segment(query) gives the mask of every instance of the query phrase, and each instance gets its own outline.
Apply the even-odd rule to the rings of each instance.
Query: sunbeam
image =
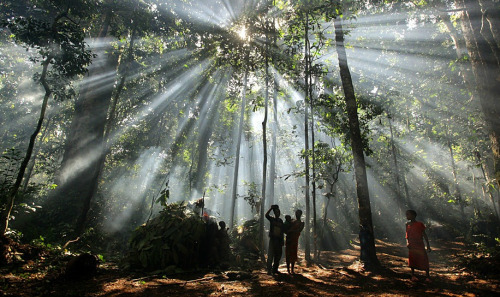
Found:
[[[25,0],[0,4],[0,204],[3,245],[14,248],[0,259],[15,268],[5,278],[7,296],[31,281],[19,294],[28,296],[49,275],[25,277],[19,273],[29,268],[38,273],[47,262],[25,258],[21,247],[32,245],[52,251],[45,254],[87,252],[111,259],[103,267],[102,287],[79,295],[85,296],[109,289],[107,274],[118,258],[128,268],[147,271],[152,275],[125,281],[110,277],[116,284],[134,283],[127,291],[131,294],[157,293],[151,283],[174,284],[174,277],[197,274],[198,280],[186,283],[193,294],[240,295],[240,279],[234,281],[230,273],[215,278],[210,273],[227,269],[250,274],[244,293],[257,296],[264,286],[271,294],[326,295],[399,295],[407,291],[410,272],[412,290],[421,295],[430,293],[413,269],[423,268],[426,279],[438,274],[444,277],[432,284],[446,296],[489,294],[489,290],[466,291],[481,272],[471,271],[488,259],[497,265],[500,207],[499,93],[500,61],[497,1],[305,1],[217,0],[43,1]],[[425,256],[429,240],[436,252],[420,259],[422,266],[399,267],[405,254],[415,254],[414,232],[418,233],[418,251]],[[448,273],[450,262],[471,274],[457,278]],[[360,277],[375,277],[371,291],[360,285]],[[371,270],[384,266],[394,273],[372,275]],[[271,260],[279,258],[279,249],[285,250],[282,267]],[[289,277],[275,274],[286,267]],[[283,281],[280,293],[273,286]],[[302,218],[294,218],[297,210],[302,210]],[[180,291],[172,286],[173,296]]]

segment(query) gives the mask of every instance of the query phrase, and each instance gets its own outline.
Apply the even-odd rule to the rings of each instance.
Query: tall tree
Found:
[[[335,41],[338,58],[341,79],[345,98],[348,117],[352,151],[354,163],[354,170],[356,181],[356,188],[358,201],[359,221],[362,231],[368,233],[360,233],[361,251],[361,260],[369,265],[380,265],[376,254],[371,209],[364,155],[364,149],[359,124],[356,98],[347,59],[344,42],[344,33],[341,16],[337,16],[334,20],[335,34]],[[365,234],[366,238],[361,238],[361,234]]]
[[[271,144],[271,156],[269,172],[268,193],[268,205],[274,204],[275,196],[276,167],[277,136],[278,134],[278,111],[277,104],[279,84],[277,75],[275,73],[273,76],[273,99],[272,103],[273,113],[273,119],[271,123],[271,131],[272,135]],[[276,70],[277,67],[277,50],[278,50],[277,46],[278,32],[276,26],[276,17],[273,15],[272,35],[273,43],[273,50],[271,54],[271,61]],[[273,0],[273,6],[276,7],[276,0]]]
[[[260,239],[261,257],[264,261],[265,242],[264,237],[265,210],[266,200],[267,172],[267,131],[269,92],[269,47],[268,28],[266,28],[265,48],[265,95],[264,118],[262,124],[263,133],[262,137],[263,143],[263,162],[262,173],[263,171],[262,180],[262,195],[261,199],[259,233]],[[266,27],[268,23],[266,20]]]
[[[485,17],[484,13],[481,9],[481,4],[486,5],[499,6],[491,1],[467,0],[455,0],[455,4],[460,10],[459,15],[467,49],[471,62],[472,70],[475,80],[475,85],[489,133],[495,166],[495,174],[497,186],[500,186],[500,105],[497,98],[500,93],[500,85],[497,80],[500,75],[500,67],[498,59],[499,53],[499,48],[498,43],[492,42],[488,36],[495,35],[498,31],[495,27],[487,26],[483,26]],[[499,16],[490,14],[488,16],[491,20],[490,24],[499,20]]]
[[[243,87],[241,95],[242,98],[241,103],[240,116],[238,130],[237,140],[236,144],[235,163],[234,171],[233,176],[232,193],[231,197],[230,220],[229,228],[234,228],[235,213],[236,209],[237,190],[239,169],[241,142],[243,131],[244,120],[245,114],[246,102],[247,82],[249,69],[248,68],[249,49],[247,49],[244,66],[245,65],[243,84]]]
[[[310,63],[309,52],[310,48],[309,33],[309,27],[310,15],[308,10],[305,11],[304,28],[304,36],[305,44],[304,53],[305,75],[304,90],[305,88],[304,109],[304,148],[305,152],[309,152],[309,109],[310,91]],[[311,261],[310,246],[310,160],[308,155],[306,153],[305,158],[305,204],[306,208],[305,219],[305,257],[306,261]]]

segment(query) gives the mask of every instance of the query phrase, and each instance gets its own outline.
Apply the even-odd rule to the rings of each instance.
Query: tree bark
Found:
[[[357,110],[357,104],[351,76],[348,66],[346,53],[344,43],[344,35],[341,20],[338,16],[334,21],[336,46],[338,56],[340,72],[345,98],[348,116],[352,150],[354,161],[354,170],[355,174],[358,203],[359,219],[360,227],[368,232],[366,240],[361,240],[361,233],[360,231],[361,253],[361,259],[365,264],[377,266],[380,265],[376,254],[373,227],[369,193],[362,141]]]
[[[310,85],[309,76],[309,72],[310,72],[308,60],[309,39],[309,15],[306,11],[305,30],[304,34],[305,42],[305,91],[304,106],[305,112],[304,117],[305,159],[305,205],[306,209],[305,218],[305,228],[304,232],[305,242],[305,258],[307,262],[311,262],[310,247],[310,171],[309,173],[310,166],[310,162],[308,154],[309,148],[309,107],[308,100],[310,100],[309,95],[309,83]]]

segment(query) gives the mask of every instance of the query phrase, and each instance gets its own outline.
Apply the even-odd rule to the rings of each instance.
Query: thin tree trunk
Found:
[[[405,195],[406,207],[409,208],[413,209],[412,204],[412,202],[409,193],[409,188],[406,180],[406,176],[404,170],[402,170],[401,175],[403,186],[405,191]]]
[[[452,137],[450,136],[447,130],[447,144],[450,154],[450,160],[452,169],[452,173],[454,181],[454,184],[458,202],[460,207],[462,218],[465,218],[464,205],[463,197],[462,197],[460,188],[458,182],[456,166],[454,158],[454,154],[452,144],[450,138]],[[449,129],[446,126],[445,129]]]
[[[391,117],[389,116],[388,115],[388,119],[390,131],[391,150],[393,158],[394,165],[395,185],[396,194],[397,198],[397,202],[399,210],[399,217],[402,217],[403,211],[403,199],[401,193],[400,181],[399,166],[397,158],[397,152],[394,140],[393,130]]]
[[[309,33],[309,15],[310,14],[306,13],[305,28],[305,36],[304,34],[305,42],[305,99],[304,105],[305,113],[304,118],[304,122],[305,154],[305,199],[306,208],[305,221],[305,230],[304,234],[305,238],[305,258],[307,262],[311,262],[310,247],[310,176],[309,169],[310,167],[308,154],[309,150],[309,107],[308,100],[310,100],[309,95],[309,70],[308,55],[309,39],[308,35]]]
[[[37,148],[32,155],[32,158],[31,158],[25,175],[22,184],[23,191],[26,191],[29,184],[30,178],[31,180],[32,175],[36,162],[36,157],[38,154],[40,150],[40,146],[37,146]],[[46,122],[44,131],[42,133],[40,137],[40,141],[44,142],[43,141],[48,131],[48,129],[50,125],[51,118],[49,117]]]
[[[277,100],[278,90],[277,92],[278,85],[275,77],[274,82],[273,107],[273,120],[271,124],[272,141],[270,165],[268,183],[268,205],[274,204],[275,197],[276,166],[277,139],[278,128],[277,107]]]
[[[262,123],[263,135],[263,165],[262,188],[262,194],[260,212],[260,220],[259,229],[261,258],[264,262],[265,258],[265,254],[264,225],[264,219],[266,200],[266,193],[267,171],[267,130],[268,109],[269,93],[269,74],[268,41],[268,37],[266,33],[266,38],[265,69],[265,103],[264,118]]]
[[[480,209],[476,200],[477,200],[476,195],[474,195],[471,200],[474,209],[474,213],[475,217],[479,218],[483,217],[482,216]],[[474,187],[474,193],[477,189],[478,191],[477,183],[477,179],[473,170],[471,170],[472,174],[472,178]],[[483,196],[484,198],[484,194],[483,192]]]
[[[271,125],[272,137],[271,157],[270,164],[269,180],[268,193],[268,205],[273,205],[275,200],[275,192],[276,170],[276,160],[277,144],[278,122],[278,112],[277,105],[278,91],[279,87],[277,75],[273,75],[274,88],[273,89],[273,120]],[[277,35],[275,31],[276,27],[276,21],[273,17],[273,50],[277,50]],[[275,57],[272,53],[272,61],[273,65],[276,65]],[[272,3],[275,5],[275,2]]]
[[[334,183],[330,185],[330,189],[329,192],[326,197],[327,199],[327,203],[326,201],[323,217],[323,225],[322,227],[324,233],[327,222],[328,214],[328,208],[331,201],[331,200],[334,196],[335,187],[336,183]]]
[[[380,265],[376,254],[371,210],[369,193],[367,180],[366,167],[364,158],[363,145],[359,124],[356,99],[351,77],[347,61],[347,57],[344,45],[344,34],[340,17],[338,17],[334,20],[336,47],[338,55],[340,73],[346,102],[346,106],[349,122],[349,127],[351,135],[351,141],[354,163],[354,169],[356,181],[356,186],[358,202],[359,219],[359,223],[362,230],[367,232],[366,237],[362,240],[360,231],[361,250],[361,260],[366,264],[378,266]]]
[[[247,64],[244,75],[241,106],[239,126],[236,148],[235,164],[233,176],[232,194],[231,198],[230,221],[229,228],[232,229],[234,228],[235,210],[237,195],[238,175],[239,169],[241,140],[242,138],[244,119],[246,103],[246,95],[248,72],[248,66]],[[246,53],[245,61],[248,61],[249,52]],[[265,205],[261,205],[262,209]]]
[[[309,96],[308,94],[310,104],[311,118],[311,135],[312,151],[311,155],[312,167],[312,191],[313,225],[313,254],[317,256],[317,250],[318,252],[317,243],[317,221],[316,198],[316,165],[315,146],[315,142],[314,119],[314,105],[312,95],[312,76],[309,72]],[[310,52],[309,55],[309,59],[308,63],[311,70],[312,66]]]
[[[24,158],[22,162],[15,182],[12,188],[7,197],[6,202],[6,207],[2,215],[0,229],[3,236],[7,232],[10,218],[16,196],[20,187],[27,167],[30,159],[32,155],[33,150],[36,139],[41,129],[44,119],[48,103],[48,100],[52,92],[46,80],[47,75],[48,67],[52,58],[51,56],[48,56],[42,64],[42,73],[39,81],[42,85],[44,87],[45,93],[41,107],[40,115],[38,121],[36,128],[33,134],[31,135],[28,147]]]

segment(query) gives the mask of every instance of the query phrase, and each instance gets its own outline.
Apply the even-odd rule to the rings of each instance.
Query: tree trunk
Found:
[[[30,160],[26,173],[23,179],[22,186],[23,190],[21,191],[26,191],[29,184],[30,178],[31,180],[32,175],[36,162],[36,157],[39,151],[40,151],[40,147],[38,146],[37,145],[37,150],[32,154],[33,156]],[[40,137],[40,141],[44,142],[43,141],[49,129],[51,118],[49,117],[46,122],[45,128]]]
[[[460,14],[462,29],[470,58],[473,72],[476,83],[476,89],[479,96],[480,103],[489,132],[495,167],[495,177],[497,182],[497,186],[500,186],[500,105],[497,97],[500,92],[500,84],[498,80],[500,76],[500,68],[497,60],[495,56],[495,52],[490,45],[481,32],[482,29],[488,29],[482,27],[482,14],[478,2],[471,0],[455,0],[456,6],[465,10]]]
[[[0,229],[3,236],[7,232],[10,218],[16,196],[20,187],[27,167],[31,157],[36,139],[41,129],[44,119],[49,98],[52,92],[46,80],[47,73],[50,62],[53,58],[49,55],[42,64],[43,67],[41,76],[39,80],[43,87],[44,87],[45,93],[41,107],[41,111],[36,128],[34,132],[31,136],[25,156],[22,162],[15,182],[12,188],[7,197],[6,202],[6,207],[2,214],[0,225]]]
[[[276,169],[276,157],[277,145],[278,123],[278,113],[277,104],[278,92],[279,86],[277,76],[273,75],[274,88],[273,89],[273,120],[271,124],[272,138],[271,157],[270,164],[267,201],[268,199],[268,205],[273,205],[275,200],[275,191]],[[273,38],[273,48],[276,49],[277,47],[277,35],[274,31]],[[273,65],[277,65],[276,64],[273,53],[271,56]],[[273,31],[276,27],[276,22],[273,18]],[[275,5],[275,3],[272,4]]]
[[[262,123],[263,135],[263,165],[262,169],[263,173],[262,178],[262,195],[261,199],[259,232],[261,258],[264,262],[265,258],[265,254],[264,225],[265,221],[264,220],[266,200],[267,164],[267,126],[268,112],[269,90],[269,74],[268,41],[268,37],[266,33],[265,62],[265,103],[264,118]]]
[[[89,69],[89,75],[81,87],[79,97],[75,103],[75,110],[71,126],[67,136],[65,150],[58,180],[59,187],[56,193],[56,205],[59,209],[58,221],[76,226],[72,235],[78,235],[80,227],[90,207],[90,203],[98,178],[102,156],[105,152],[104,135],[108,112],[114,88],[117,59],[112,54],[112,48],[110,44],[104,49],[100,50],[97,54],[101,61],[95,61]],[[99,38],[105,38],[111,21],[112,12],[110,7],[105,18]]]
[[[309,82],[308,87],[309,86],[308,94],[310,106],[311,118],[311,135],[312,151],[311,155],[312,167],[312,194],[313,228],[313,254],[316,255],[317,260],[317,250],[318,252],[317,243],[317,220],[316,197],[316,167],[315,144],[314,117],[314,105],[312,95],[312,76],[309,72]],[[310,70],[312,66],[311,58],[310,54],[308,55],[309,59],[308,63],[309,65]]]
[[[478,0],[477,3],[470,2],[472,3],[469,7],[476,9],[480,12],[481,19],[480,20],[480,32],[482,36],[487,43],[494,57],[495,57],[497,66],[500,66],[500,48],[498,44],[495,34],[498,29],[493,26],[500,24],[498,22],[499,16],[490,13],[486,14],[486,2],[492,2],[488,1]]]
[[[495,41],[497,48],[500,48],[500,6],[496,3],[492,3],[492,1],[486,1],[480,0],[479,2],[482,8],[483,12],[483,16],[487,23],[487,24],[483,21],[483,26],[487,26],[491,33]]]
[[[375,246],[370,200],[367,180],[366,167],[364,158],[363,145],[359,124],[357,109],[357,104],[351,76],[348,66],[346,53],[344,45],[344,35],[341,20],[338,16],[334,21],[336,46],[338,56],[340,72],[346,103],[346,107],[348,115],[352,150],[354,161],[354,167],[358,204],[360,230],[361,259],[365,264],[378,266],[380,264],[377,258]],[[361,238],[362,233],[365,238]]]
[[[309,109],[308,100],[310,100],[309,95],[309,72],[310,72],[308,60],[308,49],[310,45],[308,36],[309,32],[309,14],[306,12],[305,29],[304,35],[305,41],[305,92],[304,105],[305,113],[304,118],[304,122],[305,154],[305,205],[306,209],[305,218],[305,230],[304,234],[305,238],[305,258],[308,263],[311,259],[310,250],[310,176],[309,169],[310,167],[308,154],[309,148]]]
[[[83,197],[84,204],[75,226],[74,236],[76,237],[80,236],[84,229],[87,218],[87,215],[90,209],[92,199],[97,195],[99,179],[103,170],[106,157],[110,151],[111,147],[111,143],[109,143],[110,134],[116,118],[116,109],[128,75],[130,64],[133,60],[133,48],[135,39],[136,29],[134,28],[131,35],[131,39],[129,45],[129,51],[125,64],[126,62],[125,70],[121,76],[113,96],[112,97],[107,120],[105,124],[105,129],[102,142],[103,146],[103,150],[96,164],[97,168],[92,180],[90,182],[91,191],[88,192],[88,196]]]
[[[450,15],[446,14],[441,18],[448,30],[451,38],[455,47],[455,51],[456,51],[459,68],[460,74],[465,84],[472,94],[474,94],[474,90],[473,86],[475,82],[470,72],[470,68],[464,66],[469,64],[466,60],[467,56],[467,51],[465,41],[459,35],[459,34],[451,22]]]
[[[464,205],[465,203],[461,194],[461,191],[458,182],[456,166],[454,158],[454,154],[452,145],[451,140],[451,134],[450,136],[447,130],[447,144],[450,154],[450,160],[454,182],[457,200],[459,204],[460,209],[462,218],[465,218]],[[446,126],[445,129],[449,129]]]
[[[276,78],[274,80],[273,109],[273,120],[271,124],[271,131],[272,135],[271,139],[272,143],[271,148],[270,164],[268,182],[268,188],[267,186],[268,192],[267,197],[268,203],[266,204],[270,205],[274,204],[275,196],[276,165],[277,140],[278,127],[277,108],[278,84]]]
[[[405,198],[406,204],[409,209],[413,209],[413,204],[411,198],[409,194],[409,188],[406,180],[406,176],[404,170],[402,170],[401,175],[403,185],[405,192]]]
[[[399,167],[397,156],[397,152],[394,140],[392,121],[390,116],[388,116],[388,119],[390,131],[391,150],[393,158],[394,165],[395,185],[396,197],[399,210],[399,217],[402,217],[404,209],[402,194],[401,193]]]
[[[240,149],[243,130],[245,112],[246,102],[246,95],[248,72],[248,66],[246,66],[244,77],[243,85],[241,106],[240,113],[240,118],[238,132],[236,148],[235,164],[233,176],[232,194],[231,198],[230,221],[229,228],[234,229],[235,210],[237,195],[238,175],[239,169]],[[248,59],[249,53],[247,51],[245,61],[249,60]],[[263,204],[261,207],[264,208]]]

